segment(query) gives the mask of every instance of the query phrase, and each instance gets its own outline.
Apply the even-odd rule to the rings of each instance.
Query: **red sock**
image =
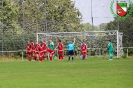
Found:
[[[50,60],[52,60],[53,55],[51,53],[50,56]]]
[[[44,56],[42,56],[42,60],[44,60]]]
[[[38,57],[34,56],[34,60],[38,59],[36,58]]]
[[[28,57],[28,60],[31,61],[31,57]]]
[[[39,60],[42,61],[42,57],[43,56],[39,57]]]
[[[64,58],[62,54],[62,60]]]
[[[85,59],[85,57],[87,56],[83,55],[83,59]]]
[[[59,59],[60,61],[61,57],[59,54]]]
[[[62,55],[60,55],[60,60],[62,60]]]

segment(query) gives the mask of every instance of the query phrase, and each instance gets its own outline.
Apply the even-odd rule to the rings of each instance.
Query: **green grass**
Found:
[[[67,59],[60,61],[57,60],[49,61],[46,60],[42,62],[34,61],[28,62],[30,61],[18,61],[4,62],[6,61],[0,62],[0,88],[133,88],[133,59],[115,59],[112,61],[110,61],[106,58],[92,58],[92,57],[85,60],[83,60],[75,59],[74,62],[70,61],[71,62],[67,62]]]

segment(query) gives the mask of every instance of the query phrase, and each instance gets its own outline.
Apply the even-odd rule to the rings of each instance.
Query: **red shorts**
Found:
[[[55,52],[52,52],[48,55],[51,57],[53,57],[54,53]]]
[[[43,51],[40,51],[39,54],[41,57],[43,55]]]
[[[37,51],[35,51],[35,54],[39,54],[39,52]]]
[[[63,50],[58,50],[58,54],[61,55],[63,54]]]
[[[43,53],[46,54],[47,52],[46,48],[44,51],[43,49]]]
[[[54,52],[51,52],[50,54],[51,58],[54,54]]]
[[[27,54],[32,54],[32,52],[31,51],[27,51]]]
[[[84,57],[85,56],[87,55],[87,51],[81,51],[81,53]]]
[[[32,50],[32,54],[35,54],[35,50]]]

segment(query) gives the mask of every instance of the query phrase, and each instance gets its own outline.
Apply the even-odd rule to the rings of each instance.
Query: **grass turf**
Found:
[[[20,61],[4,62],[0,62],[0,88],[133,88],[133,59],[114,59],[113,61],[109,61],[107,58],[98,58],[94,57],[96,58],[89,58],[86,60],[75,59],[74,61],[67,62],[67,59],[60,61],[57,60],[49,61],[46,60],[42,62],[34,61],[28,62],[30,61]]]

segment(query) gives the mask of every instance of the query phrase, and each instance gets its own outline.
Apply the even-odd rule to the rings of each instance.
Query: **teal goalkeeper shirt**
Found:
[[[108,47],[109,51],[113,51],[113,44],[110,42],[108,45]]]
[[[50,46],[50,49],[54,50],[54,44],[55,43],[51,42],[49,48]]]
[[[74,48],[75,42],[71,43],[73,44],[68,44],[68,50],[71,51],[69,50],[74,50]]]

